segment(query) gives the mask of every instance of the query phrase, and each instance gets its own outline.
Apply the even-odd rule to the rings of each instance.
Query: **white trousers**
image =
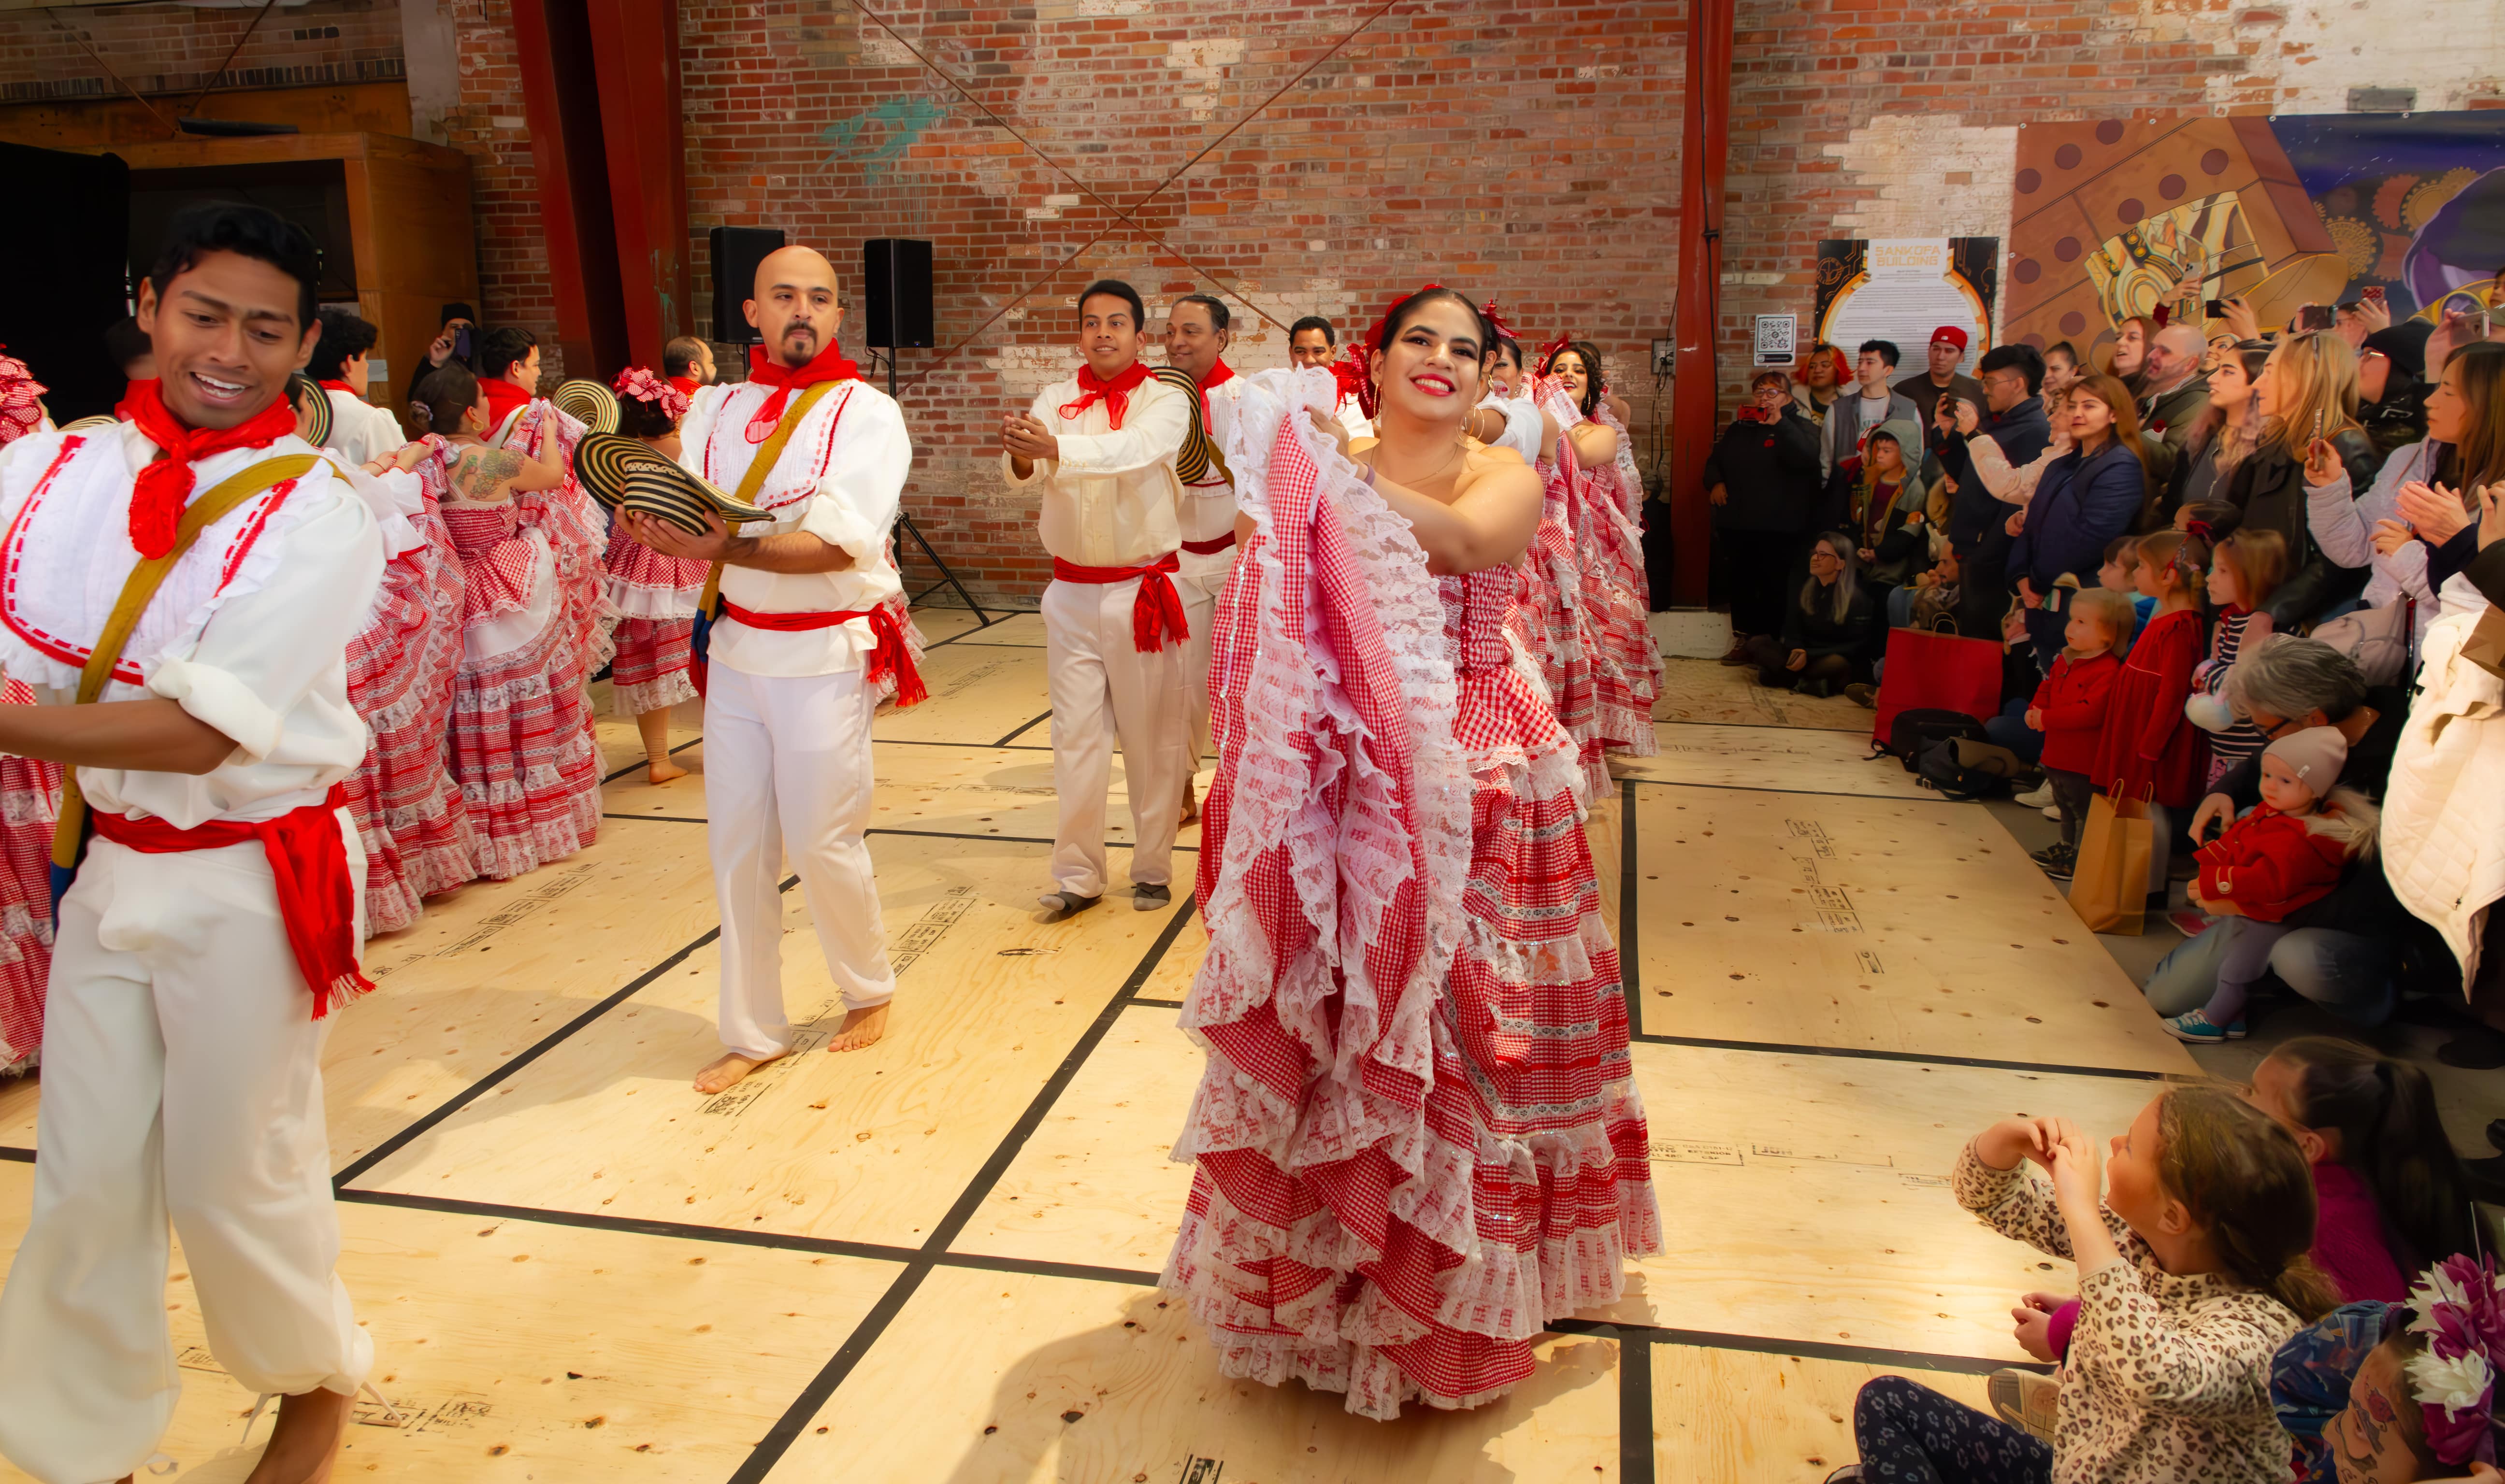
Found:
[[[1232,571],[1238,547],[1231,547],[1209,557],[1183,551],[1176,582],[1190,634],[1184,649],[1184,680],[1190,767],[1194,773],[1215,760],[1210,726],[1210,682],[1216,607]]]
[[[1051,871],[1057,888],[1082,896],[1101,895],[1109,878],[1104,837],[1113,746],[1119,742],[1136,835],[1129,879],[1136,884],[1168,884],[1182,789],[1190,770],[1182,648],[1172,643],[1149,654],[1136,650],[1133,611],[1140,581],[1136,578],[1113,584],[1049,583],[1040,604],[1045,627],[1058,820]]]
[[[339,1247],[319,1064],[325,1033],[279,919],[272,873],[258,843],[195,852],[147,855],[96,840],[62,906],[49,981],[38,1161],[31,1221],[0,1296],[0,1453],[46,1484],[93,1484],[134,1471],[156,1450],[181,1391],[167,1322],[168,1223],[179,1235],[213,1356],[246,1391],[294,1395],[321,1388],[351,1396],[368,1375],[373,1351],[334,1270]],[[362,914],[363,852],[344,810],[339,812]]]
[[[829,974],[849,1011],[885,1004],[895,991],[865,830],[872,809],[871,723],[880,697],[862,670],[799,677],[755,676],[716,664],[710,672],[703,717],[708,840],[722,921],[720,1033],[726,1050],[750,1057],[773,1056],[790,1049],[790,1027],[781,993],[782,904],[778,884],[787,854],[797,875]]]

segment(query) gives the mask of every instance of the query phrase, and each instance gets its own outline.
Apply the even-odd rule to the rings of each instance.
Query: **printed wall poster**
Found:
[[[2021,128],[2016,163],[2008,337],[2040,346],[2067,340],[2098,363],[2121,320],[2153,312],[2186,277],[2199,280],[2201,300],[2245,296],[2266,328],[2285,325],[2301,306],[2351,303],[2370,286],[2382,288],[2396,322],[2491,301],[2505,258],[2505,113],[2462,113],[2112,120],[2029,124]]]
[[[1959,368],[1970,374],[1976,360],[1993,346],[1993,312],[1996,289],[1996,237],[1926,239],[1827,240],[1820,242],[1816,305],[1817,337],[1842,348],[1850,361],[1855,346],[1869,339],[1886,339],[1898,345],[1903,372],[1919,368],[1935,328],[1954,325],[1967,334],[1967,348]]]

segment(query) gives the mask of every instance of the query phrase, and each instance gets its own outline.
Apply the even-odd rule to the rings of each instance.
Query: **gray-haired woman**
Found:
[[[1874,604],[1859,580],[1859,562],[1853,537],[1840,531],[1818,535],[1808,556],[1809,576],[1794,602],[1785,604],[1782,636],[1752,635],[1745,648],[1746,659],[1758,667],[1760,683],[1824,697],[1851,683],[1870,680],[1872,652],[1882,632]]]
[[[2407,708],[2407,695],[2395,689],[2370,690],[2354,663],[2325,642],[2289,636],[2272,636],[2247,649],[2229,671],[2224,694],[2232,707],[2271,740],[2321,725],[2339,730],[2349,749],[2338,782],[2381,804]],[[2395,944],[2407,915],[2393,896],[2379,861],[2352,862],[2331,895],[2289,914],[2283,920],[2294,927],[2273,949],[2269,969],[2293,991],[2354,1023],[2373,1026],[2389,1017],[2394,1001]],[[2226,935],[2215,925],[2168,953],[2141,987],[2152,1008],[2164,1018],[2204,1005],[2214,988]],[[2260,802],[2258,756],[2224,774],[2194,814],[2190,833],[2199,841]]]

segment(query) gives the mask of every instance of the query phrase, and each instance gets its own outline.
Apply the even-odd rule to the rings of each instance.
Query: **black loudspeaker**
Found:
[[[753,296],[756,272],[763,258],[786,245],[786,234],[780,229],[718,226],[709,231],[714,296],[714,339],[728,344],[756,344],[760,337],[747,323],[742,305]]]
[[[931,242],[907,239],[871,239],[864,243],[864,270],[865,321],[863,344],[887,348],[928,348],[934,345],[933,259]]]

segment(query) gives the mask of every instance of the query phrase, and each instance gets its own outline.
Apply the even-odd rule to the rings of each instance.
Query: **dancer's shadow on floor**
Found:
[[[1068,1484],[1146,1478],[1159,1484],[1317,1479],[1452,1484],[1510,1484],[1519,1478],[1585,1476],[1596,1466],[1614,1473],[1618,1456],[1617,1340],[1552,1336],[1534,1374],[1505,1398],[1472,1410],[1450,1413],[1413,1402],[1392,1423],[1348,1414],[1342,1397],[1291,1383],[1277,1388],[1219,1375],[1217,1350],[1180,1303],[1152,1291],[1131,1290],[1126,1300],[1108,1300],[1114,1322],[1059,1337],[1015,1357],[998,1376],[987,1413],[946,1475],[948,1484],[992,1484],[1048,1478]],[[1042,1324],[1068,1309],[1041,1294],[1012,1312]],[[1578,1447],[1595,1455],[1569,1467],[1561,1460]],[[970,1338],[966,1361],[983,1359]]]

